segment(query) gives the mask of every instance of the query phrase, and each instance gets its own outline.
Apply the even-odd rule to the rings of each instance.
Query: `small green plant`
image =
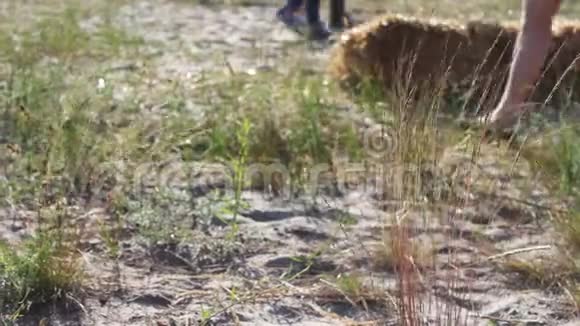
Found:
[[[569,284],[575,284],[579,276],[577,263],[564,256],[557,256],[550,259],[544,259],[528,260],[513,258],[507,259],[501,263],[501,267],[506,271],[511,272],[519,276],[525,282],[530,285],[543,288],[555,285],[562,286],[566,286]]]
[[[214,314],[214,310],[210,308],[208,309],[204,309],[206,308],[202,307],[200,313],[200,324],[204,326],[208,324],[211,320]]]
[[[237,286],[236,288],[235,286],[230,289],[227,290],[227,291],[229,294],[229,299],[234,302],[240,301],[240,295],[239,297]]]
[[[359,110],[367,114],[379,123],[384,123],[389,117],[386,111],[388,107],[387,98],[387,94],[383,88],[381,83],[370,78],[363,78],[356,86],[353,94],[355,103],[357,103]]]
[[[143,38],[136,36],[129,35],[125,30],[119,28],[113,24],[110,16],[106,16],[103,24],[96,34],[92,36],[97,42],[96,42],[102,49],[101,51],[108,56],[118,56],[123,54],[122,50],[128,50],[133,49],[138,51],[140,46],[144,44]]]
[[[561,248],[570,255],[572,260],[576,260],[576,264],[580,264],[580,213],[577,207],[572,207],[569,211],[561,212],[555,212],[554,216],[555,216],[554,222],[556,230],[563,236],[561,238],[563,247]]]
[[[506,269],[516,272],[528,281],[541,286],[547,283],[558,282],[562,284],[576,284],[580,275],[580,215],[578,211],[578,206],[580,179],[580,129],[577,125],[564,124],[563,126],[542,135],[541,141],[537,141],[522,148],[522,156],[526,158],[536,173],[540,175],[547,186],[559,193],[572,198],[574,202],[567,212],[554,212],[558,218],[554,219],[555,228],[561,234],[564,241],[562,249],[569,256],[565,265],[561,261],[536,263],[519,260],[511,260],[506,263]],[[575,290],[574,286],[566,286],[573,294]],[[559,270],[554,270],[550,265],[557,265]]]
[[[565,194],[571,194],[575,193],[580,185],[580,128],[575,125],[568,125],[564,124],[563,126],[545,133],[540,136],[537,141],[531,141],[521,149],[522,157],[526,158],[537,173],[541,174],[548,185]]]
[[[42,44],[43,52],[47,55],[52,56],[69,58],[78,54],[79,50],[81,51],[85,49],[89,43],[89,36],[81,27],[79,23],[79,10],[75,7],[70,7],[65,10],[61,17],[48,18],[40,22],[37,27],[40,32],[38,40]]]
[[[283,172],[270,174],[264,171],[268,178],[260,179],[252,174],[252,185],[279,195],[290,185],[290,194],[294,195],[302,191],[310,168],[318,164],[326,164],[333,166],[335,156],[347,156],[354,161],[362,161],[365,155],[361,138],[357,131],[357,123],[347,114],[338,110],[334,103],[334,88],[319,76],[313,76],[299,70],[286,74],[262,73],[250,76],[237,74],[200,96],[218,92],[218,100],[215,95],[207,99],[208,105],[215,109],[210,112],[206,124],[210,141],[208,153],[211,158],[231,162],[239,159],[240,143],[238,133],[240,123],[246,119],[251,121],[252,131],[249,135],[247,155],[252,164],[283,166]]]
[[[22,244],[22,248],[15,249],[6,243],[0,243],[0,293],[0,306],[12,311],[26,311],[31,304],[61,299],[68,295],[73,295],[80,290],[84,276],[78,253],[74,246],[65,239],[60,230],[41,232]]]
[[[149,193],[140,194],[140,201],[132,200],[127,203],[127,213],[123,215],[123,219],[137,227],[139,234],[143,240],[150,244],[153,244],[158,242],[177,243],[184,241],[191,235],[190,228],[191,224],[189,208],[189,202],[190,198],[184,193],[176,191],[168,187],[160,187]]]
[[[560,177],[560,187],[562,191],[569,193],[577,189],[580,184],[580,129],[574,126],[564,126],[561,131],[559,138],[554,149],[556,157],[558,157],[558,169]]]
[[[313,266],[316,262],[317,258],[317,255],[311,254],[307,256],[296,256],[290,257],[291,261],[286,272],[283,274],[283,278],[289,281],[299,277],[303,274],[308,272]]]
[[[223,223],[230,226],[230,231],[227,236],[228,239],[233,241],[239,232],[239,226],[236,221],[241,210],[247,208],[247,203],[243,200],[242,195],[247,183],[247,174],[250,145],[250,133],[252,129],[252,125],[249,119],[244,118],[239,122],[236,134],[236,140],[238,149],[237,153],[234,157],[230,157],[231,175],[231,184],[233,188],[233,196],[220,196],[221,206],[215,213],[214,217],[218,218]],[[231,221],[227,218],[231,216]]]
[[[345,226],[352,226],[357,224],[358,222],[357,218],[351,214],[344,212],[342,212],[338,220],[338,223]]]
[[[123,228],[122,221],[123,218],[127,212],[128,208],[128,201],[124,194],[117,192],[111,192],[108,197],[109,212],[111,215],[112,219],[111,223],[107,223],[103,220],[99,220],[99,233],[101,238],[104,242],[109,256],[113,259],[118,259],[121,253],[120,242],[120,234]]]
[[[393,271],[395,266],[395,258],[393,253],[391,244],[388,242],[379,242],[374,244],[370,250],[370,256],[371,264],[375,269],[383,271]]]
[[[363,288],[364,286],[361,280],[357,275],[351,274],[339,274],[336,279],[336,283],[340,290],[353,299],[356,300],[362,295]]]
[[[235,224],[242,200],[242,194],[246,181],[246,173],[248,161],[249,139],[251,129],[251,125],[249,119],[244,119],[241,123],[237,135],[237,139],[239,146],[239,153],[233,164],[233,173],[234,197],[233,218]]]
[[[118,258],[120,253],[120,247],[117,232],[118,234],[119,226],[111,226],[102,221],[99,221],[99,234],[101,238],[104,242],[109,256],[114,259]]]

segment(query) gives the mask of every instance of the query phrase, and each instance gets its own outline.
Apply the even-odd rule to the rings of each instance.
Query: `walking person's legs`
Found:
[[[521,31],[518,36],[513,55],[513,60],[511,65],[507,83],[502,98],[489,119],[490,126],[495,129],[508,128],[512,126],[524,110],[525,103],[534,85],[540,76],[542,68],[548,54],[552,35],[552,24],[553,16],[559,11],[560,0],[522,0],[523,8],[521,23]]]
[[[307,20],[309,24],[311,24],[316,23],[320,21],[320,0],[306,0],[306,2],[305,7]]]
[[[278,10],[277,16],[282,22],[291,27],[295,27],[299,25],[304,23],[303,18],[296,15],[301,9],[303,4],[303,0],[288,0],[285,6]]]
[[[326,28],[322,22],[320,16],[320,0],[305,0],[306,2],[305,6],[307,22],[309,26],[309,38],[317,40],[327,39],[330,35],[330,32]]]

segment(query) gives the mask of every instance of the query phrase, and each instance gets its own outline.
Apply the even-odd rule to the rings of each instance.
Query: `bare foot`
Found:
[[[524,112],[523,108],[517,107],[504,107],[497,107],[489,116],[485,116],[479,119],[479,123],[484,125],[492,131],[504,131],[507,129],[513,129],[517,124],[519,119]]]

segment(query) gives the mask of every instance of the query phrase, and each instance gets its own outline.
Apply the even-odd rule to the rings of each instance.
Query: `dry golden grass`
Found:
[[[364,78],[378,79],[389,88],[393,88],[398,81],[405,80],[412,85],[423,85],[425,89],[432,89],[434,85],[443,86],[448,90],[452,89],[470,92],[470,96],[484,105],[496,100],[501,93],[509,67],[513,46],[519,29],[516,23],[495,24],[478,22],[459,23],[458,21],[433,19],[429,21],[398,15],[384,15],[376,18],[345,33],[333,52],[329,68],[331,75],[348,85],[352,85]],[[559,92],[568,93],[567,88],[571,86],[578,69],[575,59],[580,50],[580,40],[579,25],[574,23],[558,23],[554,29],[554,40],[550,55],[546,61],[546,70],[532,100],[543,102]],[[558,86],[556,92],[552,91]]]

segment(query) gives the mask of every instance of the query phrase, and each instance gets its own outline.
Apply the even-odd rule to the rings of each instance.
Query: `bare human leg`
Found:
[[[553,16],[558,12],[560,5],[560,0],[522,0],[523,10],[521,21],[521,30],[514,49],[513,58],[505,90],[499,103],[491,115],[489,122],[491,128],[498,129],[511,127],[525,109],[524,105],[535,83],[539,78],[549,50],[552,33],[552,24]]]

